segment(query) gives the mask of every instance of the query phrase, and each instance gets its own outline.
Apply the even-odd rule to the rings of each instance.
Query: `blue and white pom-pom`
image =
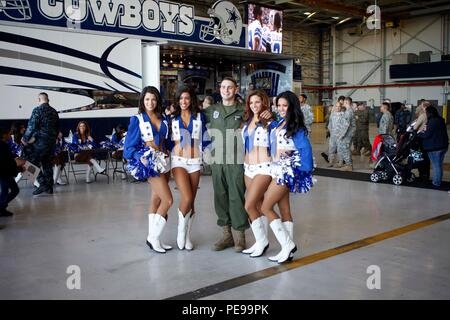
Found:
[[[10,148],[12,153],[19,157],[21,156],[23,148],[23,145],[14,143],[15,142],[10,142],[12,143],[9,143]]]
[[[117,144],[114,143],[109,140],[100,142],[101,149],[106,149],[111,151],[115,151],[119,148]]]
[[[139,153],[141,158],[145,159],[147,161],[147,165],[144,165],[141,160],[131,159],[128,160],[127,169],[131,174],[134,177],[138,180],[145,180],[151,177],[155,177],[160,175],[160,173],[164,172],[166,167],[166,162],[164,153],[152,149],[148,147],[144,147]]]
[[[291,156],[281,156],[279,161],[279,165],[280,169],[277,179],[277,184],[281,185],[285,185],[292,193],[306,193],[312,188],[313,184],[313,179],[311,171],[305,171],[301,170],[301,158],[299,152],[295,151]]]
[[[75,153],[79,153],[81,150],[77,144],[75,144],[71,143],[67,145],[67,149],[71,152]]]

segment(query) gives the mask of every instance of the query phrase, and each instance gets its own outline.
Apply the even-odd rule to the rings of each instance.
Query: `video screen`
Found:
[[[282,11],[261,6],[257,4],[248,4],[248,10],[247,14],[248,20],[247,22],[248,26],[248,49],[255,51],[277,53],[282,53]]]

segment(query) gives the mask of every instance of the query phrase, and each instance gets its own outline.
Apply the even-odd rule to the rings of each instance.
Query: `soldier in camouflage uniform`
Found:
[[[349,124],[345,118],[344,111],[341,109],[343,108],[340,102],[337,102],[335,106],[333,107],[329,118],[328,129],[330,133],[329,142],[329,151],[328,155],[329,163],[326,167],[342,167],[342,158],[339,157],[339,164],[334,164],[335,157],[338,152],[338,141],[339,137],[344,135],[348,128]]]
[[[338,147],[338,154],[345,163],[341,170],[346,171],[353,171],[352,158],[351,152],[350,148],[352,139],[356,130],[356,126],[354,112],[352,106],[352,99],[348,96],[344,101],[344,107],[345,109],[344,114],[345,122],[348,123],[348,127],[346,129],[344,134],[338,136],[337,149]]]
[[[381,134],[388,134],[392,135],[393,134],[394,124],[394,119],[390,111],[390,104],[385,102],[383,102],[380,108],[380,110],[383,114],[380,120],[380,124],[378,129],[378,133]]]
[[[354,151],[353,155],[358,155],[363,154],[370,157],[371,149],[371,144],[369,138],[369,112],[365,105],[362,103],[358,105],[358,108],[355,114],[356,129],[354,139]]]
[[[55,145],[56,139],[59,129],[59,117],[57,111],[49,105],[48,95],[45,93],[39,93],[38,100],[40,105],[34,108],[25,133],[22,139],[24,146],[22,157],[42,169],[37,178],[40,185],[33,193],[34,196],[43,193],[41,192],[53,193],[53,175],[52,164],[53,152]]]
[[[304,118],[304,122],[308,132],[308,135],[311,136],[311,131],[312,133],[311,127],[314,121],[314,115],[309,104],[306,103],[307,99],[307,97],[305,94],[301,94],[299,97],[301,108]]]
[[[235,157],[240,149],[236,145],[233,150],[227,150],[226,143],[227,130],[239,130],[243,120],[244,106],[237,101],[235,95],[238,89],[235,79],[225,77],[221,84],[220,89],[222,101],[211,106],[203,111],[210,129],[218,130],[222,136],[222,141],[218,141],[216,136],[212,143],[215,149],[218,143],[222,143],[223,149],[218,149],[213,151],[214,157],[221,158],[219,163],[211,163],[215,210],[218,218],[217,223],[223,230],[223,237],[214,245],[213,250],[220,251],[232,246],[234,246],[236,252],[240,252],[245,249],[246,245],[245,238],[245,230],[249,228],[248,217],[244,207],[245,197],[244,171],[243,164],[238,163]],[[237,240],[233,239],[231,227],[237,232]],[[232,161],[227,161],[227,153],[233,157]]]

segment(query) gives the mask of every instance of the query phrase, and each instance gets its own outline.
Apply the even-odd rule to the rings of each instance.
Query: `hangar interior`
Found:
[[[250,84],[266,91],[271,98],[286,90],[306,94],[314,116],[310,137],[315,163],[314,186],[308,194],[291,194],[290,204],[294,225],[294,239],[298,249],[291,262],[280,265],[266,259],[280,250],[275,234],[269,232],[269,248],[263,257],[251,258],[230,248],[219,252],[210,249],[221,236],[214,207],[213,177],[208,166],[203,167],[195,203],[197,215],[191,233],[194,250],[177,250],[177,206],[180,202],[180,193],[173,178],[169,182],[173,200],[162,239],[175,248],[164,254],[156,253],[145,244],[151,188],[148,183],[136,180],[125,170],[126,164],[107,156],[100,161],[107,174],[96,175],[94,183],[83,182],[84,165],[69,160],[62,174],[65,185],[55,185],[53,194],[32,195],[34,182],[23,178],[18,183],[21,193],[7,206],[15,215],[0,218],[0,298],[5,300],[34,299],[114,299],[289,300],[343,299],[347,300],[450,299],[450,200],[450,152],[443,159],[443,180],[440,188],[433,188],[429,182],[415,181],[395,185],[391,180],[377,183],[370,181],[374,166],[365,154],[353,154],[353,173],[328,167],[329,141],[327,137],[326,115],[339,96],[348,96],[369,109],[369,138],[372,143],[378,133],[376,120],[382,101],[404,104],[414,115],[422,99],[430,101],[444,119],[449,133],[450,75],[450,6],[447,0],[379,0],[374,2],[362,0],[267,0],[242,2],[232,0],[244,21],[249,14],[248,3],[283,12],[281,53],[249,51],[246,43],[240,47],[120,33],[101,30],[62,30],[60,26],[29,26],[23,21],[11,22],[6,14],[7,1],[0,1],[0,93],[4,98],[0,113],[0,126],[9,128],[14,121],[26,124],[36,103],[37,93],[44,91],[49,93],[51,104],[58,107],[64,137],[75,130],[80,119],[89,121],[95,140],[103,141],[119,123],[126,126],[135,112],[140,91],[146,85],[159,86],[165,107],[169,106],[177,89],[185,85],[194,87],[200,100],[213,94],[224,75],[237,79],[243,99],[248,94]],[[216,1],[186,0],[182,4],[195,7],[195,14],[203,23],[209,19],[208,11]],[[247,247],[256,240],[249,228],[246,232]],[[71,274],[81,274],[76,286],[71,286]],[[374,272],[379,276],[371,286]]]

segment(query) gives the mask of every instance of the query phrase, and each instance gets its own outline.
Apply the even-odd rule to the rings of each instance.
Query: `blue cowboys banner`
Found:
[[[203,18],[195,17],[194,6],[166,1],[134,0],[0,0],[0,23],[4,22],[37,26],[64,28],[71,31],[80,32],[94,31],[130,35],[142,38],[156,38],[192,42],[206,44],[223,45],[244,48],[246,43],[243,21],[239,11],[234,4],[228,1],[217,1],[208,11],[209,18]]]

